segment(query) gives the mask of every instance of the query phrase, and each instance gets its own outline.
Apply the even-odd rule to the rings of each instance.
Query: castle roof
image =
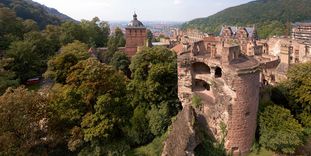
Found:
[[[138,14],[134,13],[133,18],[133,20],[128,23],[128,27],[135,28],[144,28],[145,26],[141,23],[143,22],[141,22],[137,19],[137,15]]]
[[[240,27],[234,26],[223,26],[221,30],[220,35],[221,36],[223,35],[223,31],[228,28],[230,29],[233,35],[236,35],[240,28]],[[245,29],[249,36],[249,38],[250,38],[254,37],[252,36],[255,35],[256,31],[255,33],[256,30],[255,27],[241,27],[243,28]]]

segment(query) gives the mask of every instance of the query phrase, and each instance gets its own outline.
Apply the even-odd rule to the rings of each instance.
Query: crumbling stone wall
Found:
[[[194,154],[194,150],[196,147],[200,142],[199,135],[197,134],[196,115],[195,111],[194,110],[191,106],[185,106],[181,112],[177,115],[176,119],[173,123],[167,139],[164,145],[162,156],[193,156]]]
[[[256,126],[256,119],[259,100],[259,84],[260,74],[258,68],[259,64],[257,61],[253,62],[245,57],[239,59],[239,55],[224,63],[223,64],[222,59],[208,57],[209,55],[204,56],[198,55],[197,56],[190,53],[186,53],[178,56],[178,87],[179,97],[184,108],[192,105],[191,100],[194,95],[198,95],[202,101],[202,106],[195,109],[197,116],[198,123],[205,128],[207,132],[220,142],[223,138],[225,141],[225,146],[228,152],[232,152],[236,155],[246,155],[249,151],[252,145],[255,134]],[[221,78],[216,73],[216,69],[221,69]],[[233,53],[237,50],[233,48],[232,52],[228,47],[228,53]],[[206,84],[208,87],[197,86],[199,84]],[[224,133],[221,125],[225,125],[226,129]],[[199,81],[205,83],[194,83]],[[205,72],[199,72],[204,69]],[[210,68],[209,72],[206,68]],[[203,68],[203,63],[206,67]]]

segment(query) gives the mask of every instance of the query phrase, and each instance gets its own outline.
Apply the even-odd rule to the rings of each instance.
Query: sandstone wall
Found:
[[[131,57],[136,54],[137,50],[137,47],[142,46],[144,46],[145,42],[147,38],[147,33],[146,28],[127,28],[126,31],[126,48],[125,50],[129,57]]]
[[[198,138],[196,121],[196,114],[194,110],[191,106],[185,106],[181,112],[177,115],[176,119],[172,124],[172,128],[168,135],[167,139],[165,142],[162,153],[162,156],[194,156],[194,150],[199,143],[200,143],[200,139]]]
[[[239,76],[234,79],[233,86],[237,96],[232,105],[231,108],[228,126],[228,133],[227,137],[226,148],[233,151],[235,155],[241,154],[246,155],[249,151],[253,143],[254,135],[255,137],[257,115],[259,99],[259,72],[255,72],[257,73],[253,73]]]

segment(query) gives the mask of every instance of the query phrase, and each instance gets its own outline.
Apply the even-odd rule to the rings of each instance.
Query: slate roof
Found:
[[[133,20],[128,23],[128,27],[136,28],[140,28],[145,27],[142,23],[143,22],[141,22],[137,19],[137,15],[138,14],[134,13],[133,18]]]
[[[253,27],[242,27],[245,28],[249,36],[249,38],[252,38],[255,32],[255,28]],[[235,26],[228,26],[231,30],[234,36],[235,34],[236,36],[237,31],[238,33],[239,27]],[[220,35],[221,37],[223,34],[223,32],[226,27],[224,25],[221,30]]]

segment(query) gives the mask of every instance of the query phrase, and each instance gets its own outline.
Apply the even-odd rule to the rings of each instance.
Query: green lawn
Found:
[[[251,152],[248,156],[273,156],[274,153],[263,148],[262,147],[259,151],[255,151]]]

